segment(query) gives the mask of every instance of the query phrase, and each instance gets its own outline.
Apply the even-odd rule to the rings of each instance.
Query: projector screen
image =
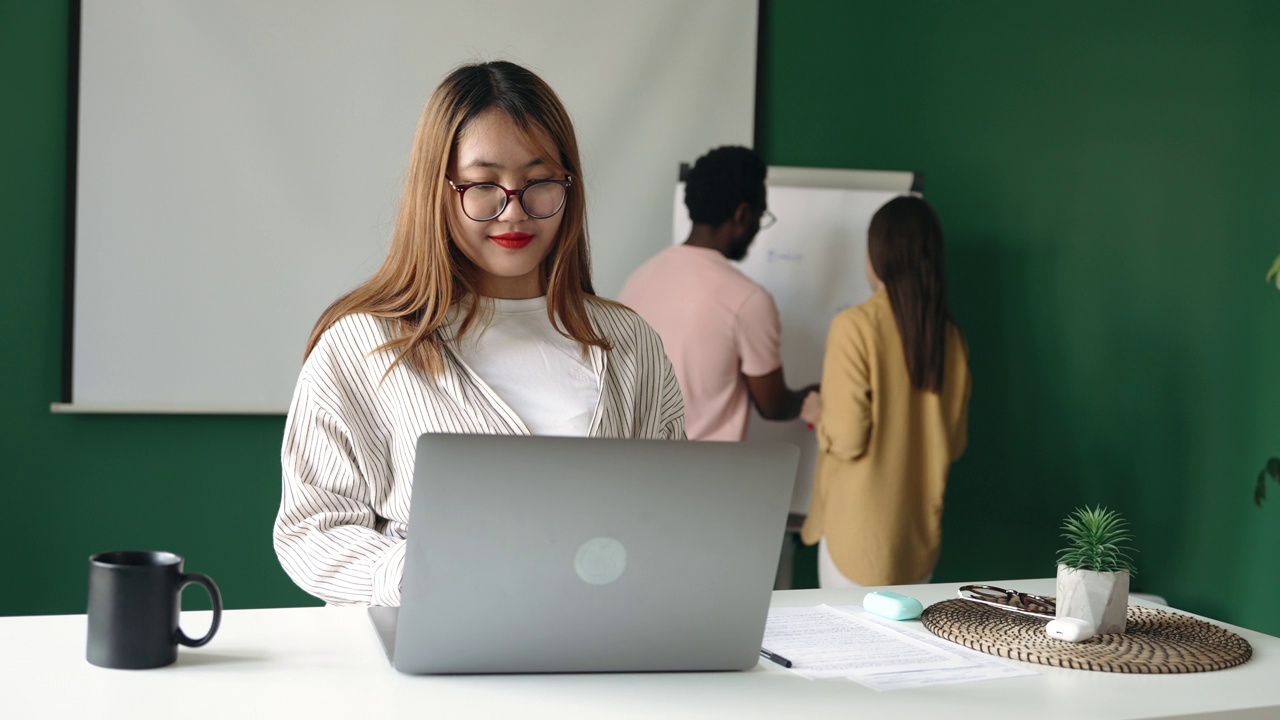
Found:
[[[671,189],[680,165],[721,144],[752,144],[758,7],[756,0],[649,0],[621,3],[586,0],[493,0],[480,4],[432,1],[82,0],[80,29],[70,386],[56,412],[283,413],[287,409],[309,332],[322,309],[375,271],[389,243],[414,129],[424,101],[447,72],[460,63],[506,58],[530,67],[554,87],[574,118],[582,151],[596,288],[604,296],[614,295],[632,269],[671,241]]]

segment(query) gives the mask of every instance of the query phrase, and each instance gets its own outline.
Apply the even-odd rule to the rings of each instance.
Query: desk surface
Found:
[[[1028,665],[1039,675],[878,693],[848,680],[809,681],[764,661],[750,671],[725,673],[478,676],[404,676],[389,665],[364,609],[356,608],[299,608],[227,611],[217,637],[204,649],[181,648],[176,665],[147,671],[106,670],[85,661],[86,624],[84,615],[0,617],[0,717],[128,718],[132,720],[181,717],[375,717],[767,717],[771,718],[928,717],[990,720],[1017,709],[1035,720],[1163,718],[1278,718],[1280,710],[1280,639],[1222,623],[1253,644],[1254,657],[1242,666],[1217,672],[1160,676],[1121,675]],[[793,590],[774,592],[773,607],[860,604],[862,590]],[[893,587],[929,603],[955,596],[958,583]],[[998,585],[1052,595],[1053,580],[990,581]],[[187,632],[202,633],[208,624],[208,612],[184,613]]]

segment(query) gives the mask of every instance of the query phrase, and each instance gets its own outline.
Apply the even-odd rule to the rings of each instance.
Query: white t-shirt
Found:
[[[466,365],[508,405],[534,435],[587,436],[600,396],[600,380],[581,344],[559,333],[552,325],[547,313],[546,296],[528,299],[490,299],[492,312],[487,319],[483,309],[465,337],[454,341],[452,347]],[[455,335],[463,315],[455,306],[449,317],[450,328]]]

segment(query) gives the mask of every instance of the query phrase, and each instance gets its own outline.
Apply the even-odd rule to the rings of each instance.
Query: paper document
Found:
[[[768,650],[787,658],[793,663],[792,670],[808,677],[841,677],[859,674],[960,667],[970,663],[955,655],[903,635],[889,628],[824,605],[816,607],[770,609],[762,644]]]
[[[1033,671],[986,654],[971,650],[903,624],[876,618],[858,606],[836,607],[824,606],[770,609],[763,642],[765,649],[791,660],[793,672],[809,678],[848,678],[878,691],[1037,674]]]
[[[861,606],[842,606],[834,609],[882,625],[968,661],[966,666],[933,670],[920,670],[869,675],[865,674],[850,678],[877,691],[904,689],[917,687],[1036,675],[1040,674],[1025,663],[1010,661],[956,644],[917,627],[878,617],[865,611]]]

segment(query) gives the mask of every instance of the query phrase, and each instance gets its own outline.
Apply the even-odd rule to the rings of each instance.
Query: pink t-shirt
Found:
[[[684,397],[687,437],[691,440],[716,440],[739,441],[745,437],[751,404],[744,376],[759,377],[781,368],[779,315],[771,294],[747,277],[717,250],[678,244],[663,251],[638,268],[627,281],[618,299],[633,309],[656,330],[672,363]]]

